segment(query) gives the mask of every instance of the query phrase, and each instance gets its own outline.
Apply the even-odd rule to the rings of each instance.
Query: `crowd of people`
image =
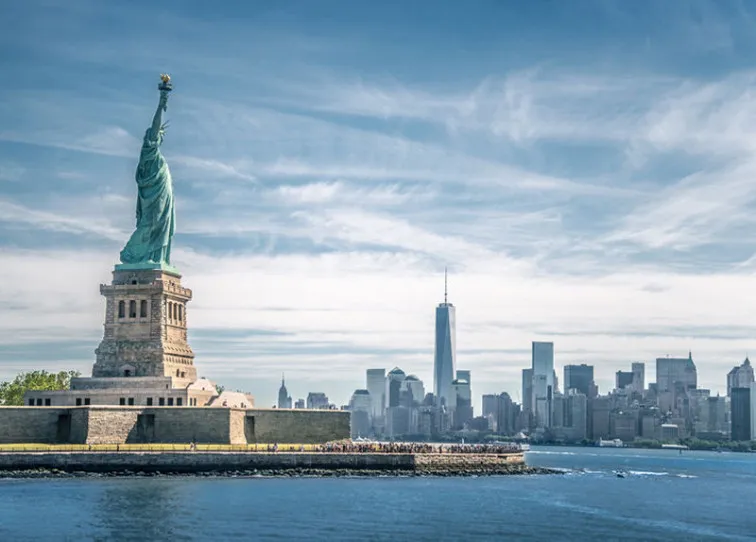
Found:
[[[390,453],[405,454],[443,453],[466,454],[499,454],[519,452],[521,447],[515,443],[479,444],[441,444],[419,443],[405,443],[357,442],[345,441],[324,444],[317,447],[315,451],[330,453]]]
[[[367,453],[410,454],[499,454],[516,453],[522,451],[519,445],[514,443],[476,444],[448,444],[401,442],[386,442],[356,441],[346,440],[316,445],[269,444],[254,445],[254,448],[244,447],[247,451],[270,452],[306,452],[329,453],[352,453],[356,454]],[[114,451],[130,451],[131,447],[117,444]],[[198,451],[197,442],[190,442],[188,451]],[[88,450],[93,452],[93,445],[89,444]],[[160,451],[168,451],[162,447]]]

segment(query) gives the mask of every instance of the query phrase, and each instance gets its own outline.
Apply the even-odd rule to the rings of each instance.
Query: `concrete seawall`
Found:
[[[101,473],[153,472],[164,473],[207,473],[240,472],[246,474],[262,471],[271,474],[291,472],[312,472],[324,474],[335,471],[346,473],[388,473],[392,472],[449,475],[472,474],[525,474],[537,471],[526,466],[522,454],[495,455],[491,454],[401,454],[379,453],[329,453],[285,452],[281,453],[245,452],[129,452],[14,452],[0,453],[0,477],[5,473],[41,470],[48,471]]]

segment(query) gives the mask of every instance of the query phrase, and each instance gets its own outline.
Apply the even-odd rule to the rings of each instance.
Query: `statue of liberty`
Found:
[[[170,266],[171,243],[175,228],[175,213],[171,174],[160,149],[167,125],[162,123],[163,112],[167,110],[168,96],[172,89],[169,76],[164,74],[158,87],[160,94],[160,100],[151,125],[145,133],[135,177],[138,191],[136,210],[136,229],[120,254],[121,268],[157,267]]]

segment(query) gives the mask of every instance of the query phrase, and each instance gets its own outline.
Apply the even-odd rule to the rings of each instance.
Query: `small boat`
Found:
[[[618,471],[614,471],[614,474],[619,478],[625,478],[627,475],[628,474],[624,471],[620,471],[622,470]]]
[[[598,447],[610,447],[619,448],[626,447],[621,439],[617,439],[605,440],[600,438],[598,442]]]

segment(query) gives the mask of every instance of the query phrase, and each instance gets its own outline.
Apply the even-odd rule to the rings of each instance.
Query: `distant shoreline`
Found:
[[[560,443],[550,442],[548,443],[531,443],[531,446],[560,447],[589,448],[614,449],[635,449],[662,450],[672,452],[680,450],[682,448],[665,448],[660,445],[639,445],[632,443],[628,443],[621,447],[611,446],[600,446],[594,443],[582,444],[584,443]],[[717,448],[698,446],[694,445],[683,445],[688,447],[683,449],[684,452],[691,451],[720,452],[743,453],[756,453],[756,449],[746,449],[735,447],[730,447],[726,445]]]

